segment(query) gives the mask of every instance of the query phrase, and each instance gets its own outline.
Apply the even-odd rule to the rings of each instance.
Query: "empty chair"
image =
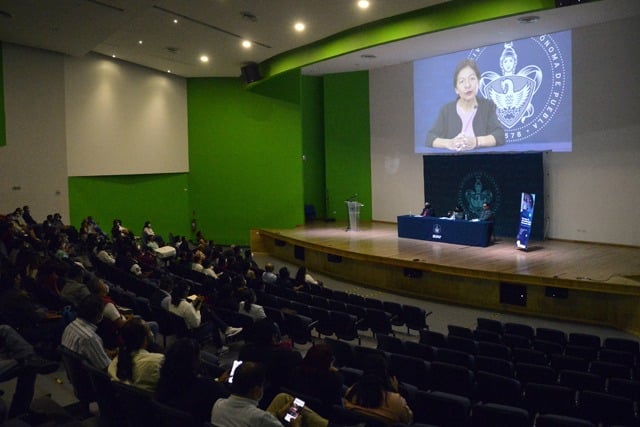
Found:
[[[595,360],[597,358],[597,354],[598,348],[587,346],[572,344],[567,344],[565,347],[564,354],[570,356],[579,357],[587,361]]]
[[[347,312],[347,307],[345,302],[333,299],[329,299],[328,301],[329,309],[333,311],[336,311]]]
[[[574,417],[552,414],[545,414],[537,417],[536,420],[536,427],[596,427],[596,425],[589,421],[584,419]]]
[[[473,355],[477,354],[478,350],[478,345],[477,341],[469,338],[465,338],[460,336],[452,336],[450,335],[446,337],[446,347],[452,349],[465,352]]]
[[[521,427],[529,427],[531,423],[529,417],[529,413],[525,409],[517,407],[493,403],[476,403],[472,409],[471,422],[473,427],[493,427],[498,426]]]
[[[451,336],[456,336],[471,339],[473,339],[473,334],[471,329],[466,327],[455,325],[449,325],[447,326],[448,330],[448,335]]]
[[[615,338],[611,337],[605,339],[602,346],[604,348],[615,350],[626,351],[632,353],[636,355],[640,352],[640,343],[634,340],[621,338]]]
[[[524,324],[520,323],[509,322],[504,324],[503,330],[505,334],[511,334],[523,336],[531,340],[535,337],[535,332],[534,328],[529,325]]]
[[[350,293],[347,298],[347,302],[351,304],[356,305],[363,307],[366,307],[366,302],[364,297],[356,294]]]
[[[572,388],[578,391],[590,390],[591,391],[604,391],[605,380],[598,375],[587,372],[568,370],[560,371],[558,380],[559,384]]]
[[[603,378],[609,378],[613,377],[618,378],[631,379],[632,371],[630,367],[616,363],[606,362],[595,360],[597,361],[592,361],[589,365],[589,372],[600,376]]]
[[[117,401],[128,426],[132,427],[141,426],[150,426],[155,425],[154,413],[151,402],[152,398],[152,394],[147,391],[141,389],[115,380],[113,384]]]
[[[85,358],[81,355],[63,346],[59,346],[58,351],[67,376],[73,387],[74,394],[79,401],[79,409],[85,414],[89,414],[89,403],[96,401],[95,393],[88,371],[84,369]]]
[[[434,347],[423,344],[410,341],[404,341],[405,355],[421,358],[428,361],[432,361],[433,355]]]
[[[362,306],[351,304],[347,304],[347,312],[352,315],[356,316],[358,320],[357,325],[358,330],[365,331],[369,330],[368,324],[366,320],[367,313],[367,309]]]
[[[333,331],[336,337],[341,340],[351,341],[357,339],[359,344],[362,342],[358,332],[358,321],[357,317],[348,313],[339,311],[330,311],[330,316]]]
[[[393,330],[389,314],[385,311],[373,308],[366,308],[366,322],[375,337],[377,334],[394,335],[396,334]]]
[[[398,380],[404,383],[410,384],[422,390],[427,390],[429,387],[429,375],[430,363],[422,359],[400,354],[393,353],[389,355],[389,367],[392,374],[396,375]]]
[[[502,342],[506,345],[511,348],[531,348],[531,340],[528,338],[522,335],[507,333],[502,334]]]
[[[331,315],[329,310],[325,308],[314,306],[309,306],[309,313],[315,324],[314,327],[320,339],[322,335],[329,336],[334,335],[333,323],[331,320]]]
[[[404,342],[399,338],[392,336],[381,334],[376,335],[377,343],[377,348],[390,353],[404,354],[405,352]]]
[[[546,384],[553,384],[557,383],[557,374],[551,367],[526,363],[515,363],[516,378],[523,384],[527,384],[531,382]]]
[[[514,377],[515,373],[515,369],[512,362],[504,359],[496,358],[488,356],[484,356],[477,355],[475,358],[475,364],[476,372],[483,371],[503,376],[510,377]]]
[[[311,318],[294,313],[284,312],[285,322],[289,337],[294,343],[302,345],[313,342],[311,331],[314,328],[315,324]]]
[[[304,304],[311,305],[312,303],[312,294],[308,293],[309,292],[298,291],[294,291],[294,293],[293,298],[289,298],[299,302],[300,302]]]
[[[419,331],[427,328],[426,317],[431,314],[431,312],[427,312],[423,309],[419,307],[405,304],[403,307],[403,312],[406,328],[407,326],[407,334],[410,334],[410,330],[415,330]]]
[[[535,329],[535,338],[540,339],[546,341],[554,342],[563,346],[567,343],[567,335],[564,331],[557,329],[540,327]]]
[[[290,300],[288,304],[288,308],[292,310],[296,313],[307,317],[311,317],[311,312],[310,310],[312,306],[308,304],[298,301],[294,300]]]
[[[503,333],[503,323],[497,320],[480,317],[477,320],[477,324],[476,329],[481,330],[485,330],[497,333],[498,335]]]
[[[365,297],[365,306],[369,308],[372,308],[380,310],[385,311],[384,304],[382,300],[375,298],[369,297]]]
[[[278,325],[278,327],[282,334],[287,334],[286,325],[283,312],[276,308],[268,306],[263,306],[266,316],[273,322]]]
[[[475,389],[475,379],[473,371],[462,366],[433,361],[431,364],[430,376],[431,380],[431,389],[433,390],[460,395],[470,398],[474,395]]]
[[[333,290],[333,299],[334,299],[348,303],[349,294],[347,292],[340,290]]]
[[[640,402],[640,381],[624,379],[620,378],[610,378],[607,382],[606,388],[606,392],[610,394],[618,396],[625,397],[632,400],[637,404]]]
[[[165,427],[181,426],[188,427],[200,427],[200,423],[196,422],[196,420],[190,413],[159,402],[153,398],[151,402],[155,422],[154,426]]]
[[[496,343],[502,343],[502,339],[501,334],[493,331],[480,329],[473,330],[473,339],[477,341],[482,341]]]
[[[422,344],[428,345],[436,347],[446,347],[446,339],[444,334],[438,332],[422,329],[419,333],[419,342]]]
[[[464,367],[471,370],[475,370],[475,360],[474,356],[468,353],[452,349],[445,348],[439,347],[441,348],[434,347],[432,350],[432,360],[435,361],[452,364]]]
[[[564,345],[558,343],[553,341],[549,341],[537,338],[534,338],[532,345],[534,350],[540,351],[546,354],[547,358],[554,354],[564,354]]]
[[[511,355],[512,351],[511,348],[503,344],[500,344],[480,341],[478,344],[478,350],[477,355],[489,356],[503,359],[507,360],[511,360]]]
[[[532,349],[518,348],[514,348],[512,351],[512,360],[516,363],[524,363],[540,365],[548,365],[548,360],[546,354],[540,351]]]
[[[517,406],[522,403],[522,387],[521,382],[512,377],[507,377],[479,370],[476,374],[476,400],[486,403],[490,402]]]
[[[329,301],[324,297],[316,295],[311,295],[311,305],[313,306],[322,308],[329,309]]]
[[[624,365],[629,367],[633,367],[636,363],[636,359],[634,354],[628,351],[616,350],[605,348],[603,348],[598,351],[597,355],[597,359],[604,362],[609,362]]]
[[[606,425],[614,425],[635,426],[638,422],[636,415],[633,401],[629,399],[604,393],[589,391],[580,392],[576,412],[579,417],[587,419],[594,423],[603,423]]]
[[[106,425],[115,426],[122,425],[126,422],[123,418],[122,411],[116,398],[114,390],[112,386],[112,381],[106,371],[96,368],[85,360],[82,365],[89,377],[100,413],[100,419],[106,421]]]
[[[399,303],[391,301],[383,301],[383,310],[391,314],[391,320],[393,325],[397,326],[401,326],[405,324],[403,309],[402,305]]]
[[[363,361],[370,355],[373,354],[379,355],[383,357],[388,360],[388,356],[386,352],[378,349],[358,345],[353,347],[354,361],[353,367],[361,369]]]
[[[591,334],[579,333],[569,333],[568,344],[576,345],[585,347],[596,348],[596,349],[601,347],[601,340],[599,336]]]
[[[333,354],[334,360],[334,364],[336,367],[349,366],[354,366],[354,356],[353,347],[348,343],[337,340],[330,338],[324,338],[324,342],[330,346]]]
[[[552,413],[569,416],[574,414],[575,405],[576,391],[570,387],[554,384],[547,384],[529,383],[524,386],[524,392],[523,405],[529,411],[531,415]]]
[[[579,357],[571,356],[564,354],[552,354],[550,361],[550,366],[558,372],[567,369],[576,371],[580,371],[587,372],[588,368],[589,362],[584,359]]]
[[[436,425],[442,427],[468,427],[470,424],[470,417],[471,403],[470,399],[465,397],[448,393],[436,391],[431,392],[417,391],[414,400],[414,404],[412,408],[414,412],[414,421],[418,423],[424,423]]]

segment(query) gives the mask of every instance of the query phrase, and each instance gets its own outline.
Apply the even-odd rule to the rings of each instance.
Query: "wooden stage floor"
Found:
[[[499,237],[496,243],[486,248],[417,240],[397,237],[397,224],[380,222],[362,223],[359,231],[345,231],[345,224],[320,222],[290,229],[251,229],[251,247],[254,252],[261,252],[333,277],[372,288],[421,299],[506,312],[609,326],[640,336],[640,248],[553,240],[533,242],[527,252],[515,248],[515,238]]]
[[[591,288],[590,283],[618,285],[622,294],[625,287],[633,287],[640,295],[640,248],[554,240],[532,242],[528,251],[517,250],[515,246],[515,238],[499,237],[493,245],[485,248],[401,238],[397,234],[397,224],[374,222],[361,224],[359,231],[345,231],[345,224],[318,222],[292,229],[261,230],[305,247],[324,248],[324,252],[421,269],[448,271],[456,271],[479,277],[513,279],[526,283],[532,280],[536,282],[543,281],[549,284],[565,281],[573,283],[581,281],[583,288]],[[631,289],[626,292],[636,293]]]

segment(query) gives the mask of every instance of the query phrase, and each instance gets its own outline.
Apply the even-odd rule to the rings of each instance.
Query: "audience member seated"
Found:
[[[266,284],[273,284],[278,280],[278,276],[274,273],[274,265],[271,263],[267,263],[266,262],[264,271],[261,278],[262,282]]]
[[[410,425],[413,421],[413,413],[406,401],[398,392],[398,380],[389,374],[386,360],[381,355],[368,355],[363,364],[363,376],[346,391],[344,402],[345,408],[373,417],[389,425],[400,423]]]
[[[150,303],[152,307],[160,307],[166,310],[169,310],[169,305],[171,301],[171,294],[174,288],[174,284],[173,279],[169,276],[164,276],[160,278],[158,287],[154,291],[150,299]]]
[[[84,282],[84,269],[78,265],[73,265],[69,271],[61,292],[61,297],[76,307],[77,307],[84,298],[91,294]]]
[[[295,290],[309,291],[311,286],[323,286],[322,282],[315,279],[308,273],[306,267],[300,266],[296,274],[294,289]]]
[[[215,403],[211,412],[210,422],[215,426],[224,427],[248,427],[263,426],[282,427],[284,415],[293,402],[293,396],[282,393],[275,397],[266,410],[262,410],[258,406],[264,395],[265,379],[265,372],[261,364],[245,361],[236,369],[231,387],[232,394],[227,398],[218,399]],[[300,415],[289,423],[284,421],[284,425],[299,427],[303,425],[309,427],[328,427],[328,420],[321,417],[305,405]]]
[[[242,298],[240,302],[238,312],[249,315],[255,322],[267,318],[263,307],[259,305],[255,304],[256,300],[256,296],[254,291],[250,289],[245,289],[242,293]]]
[[[154,392],[160,377],[160,367],[164,359],[164,355],[159,353],[150,353],[147,349],[149,344],[153,339],[150,329],[142,319],[138,318],[130,318],[121,329],[122,343],[119,349],[118,354],[111,362],[108,367],[109,376],[114,380],[120,381],[137,387],[150,392]]]
[[[77,318],[66,326],[62,336],[61,344],[65,347],[85,357],[94,366],[99,369],[106,370],[107,366],[111,363],[111,359],[104,349],[102,340],[96,332],[97,326],[102,319],[102,315],[104,304],[101,298],[97,295],[88,295],[79,305],[77,309]]]
[[[291,372],[300,364],[302,357],[298,351],[292,349],[289,343],[279,341],[279,334],[273,322],[268,318],[255,322],[251,329],[251,333],[245,338],[246,343],[240,350],[238,356],[239,360],[257,362],[263,364],[266,369],[266,377],[267,381],[265,393],[268,402],[272,398],[279,392],[281,387],[287,387]]]
[[[116,259],[113,254],[109,251],[108,247],[108,243],[105,241],[101,241],[96,248],[96,255],[99,260],[107,265],[111,266],[115,266],[116,262]]]
[[[155,394],[155,399],[164,404],[189,413],[193,416],[199,425],[210,420],[213,404],[220,398],[229,397],[229,392],[221,380],[217,381],[210,377],[201,375],[200,346],[197,341],[186,338],[177,340],[166,352],[164,361],[160,370],[160,375]]]
[[[289,383],[289,388],[298,392],[315,397],[322,401],[323,405],[327,408],[334,404],[342,404],[344,380],[342,375],[338,369],[332,366],[333,358],[333,354],[330,345],[323,343],[318,343],[309,348],[304,358],[298,367],[294,370]]]
[[[293,288],[295,284],[293,280],[292,280],[290,276],[290,272],[286,266],[284,266],[279,269],[279,273],[277,281],[275,283],[277,286],[284,289],[285,288],[291,289]]]
[[[0,381],[4,382],[17,377],[15,389],[7,418],[13,418],[28,412],[33,398],[36,378],[37,374],[48,374],[58,370],[58,363],[43,359],[35,354],[33,346],[26,341],[15,329],[3,323],[0,327],[0,355]]]
[[[242,328],[235,328],[228,325],[212,312],[204,307],[204,300],[201,296],[197,297],[193,303],[187,299],[190,291],[190,287],[186,281],[181,281],[175,287],[171,295],[171,300],[169,306],[169,311],[183,318],[188,329],[193,329],[201,327],[201,325],[211,329],[211,334],[215,344],[221,352],[226,349],[217,330],[225,334],[225,336],[230,337],[235,335],[242,331]],[[205,322],[203,322],[203,317],[202,313],[203,307],[206,311]]]

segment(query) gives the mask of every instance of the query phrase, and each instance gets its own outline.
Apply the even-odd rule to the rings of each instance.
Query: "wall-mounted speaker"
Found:
[[[261,77],[259,69],[258,64],[254,63],[250,63],[240,68],[243,81],[248,84],[257,81],[261,79]]]

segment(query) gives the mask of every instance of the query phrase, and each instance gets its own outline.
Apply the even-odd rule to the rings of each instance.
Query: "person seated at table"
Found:
[[[482,221],[494,221],[494,214],[491,208],[490,204],[485,202],[482,206],[483,209],[479,216],[479,220]]]
[[[426,202],[422,211],[420,214],[420,216],[424,217],[431,216],[435,216],[434,211],[430,203],[431,202]]]
[[[450,218],[456,220],[464,220],[464,212],[461,206],[459,205],[457,206],[456,206],[451,215]]]

